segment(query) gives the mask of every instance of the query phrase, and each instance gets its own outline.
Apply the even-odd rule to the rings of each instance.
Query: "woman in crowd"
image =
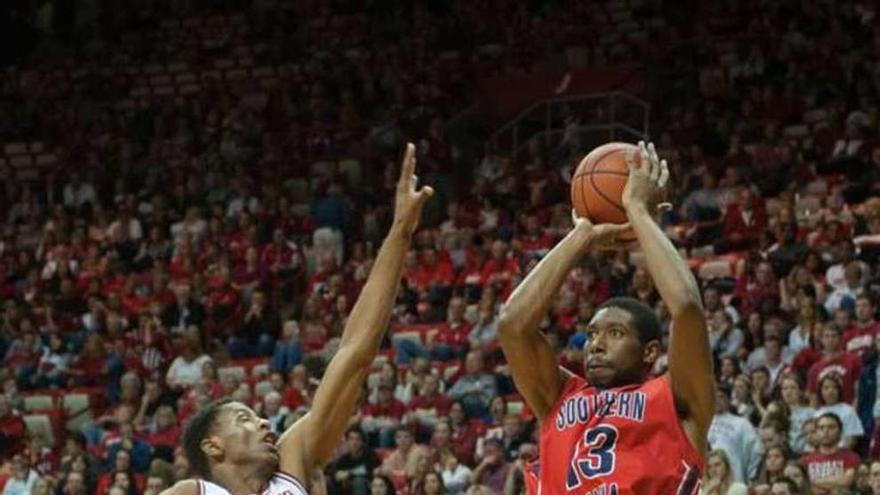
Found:
[[[713,450],[707,457],[707,467],[701,490],[701,495],[746,495],[749,491],[744,484],[734,481],[729,460],[727,454],[722,450]]]
[[[774,445],[767,448],[761,462],[756,482],[771,485],[775,482],[783,478],[787,460],[791,457],[788,449],[786,445]]]
[[[842,422],[843,426],[841,445],[846,448],[852,450],[860,437],[865,433],[861,421],[852,405],[842,401],[842,385],[837,375],[831,374],[822,378],[819,382],[818,407],[815,413],[815,418],[829,412],[836,414]]]
[[[782,402],[786,405],[789,412],[789,444],[793,452],[799,453],[804,453],[805,443],[805,438],[803,430],[803,425],[805,421],[815,415],[815,410],[807,406],[800,382],[797,376],[793,374],[789,374],[784,376],[781,380],[779,389]]]

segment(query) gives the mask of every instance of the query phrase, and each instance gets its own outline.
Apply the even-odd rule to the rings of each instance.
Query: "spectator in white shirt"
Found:
[[[864,428],[853,406],[842,401],[842,384],[838,376],[834,374],[828,374],[819,381],[818,408],[815,413],[816,418],[828,413],[833,413],[841,420],[843,428],[841,434],[840,447],[852,450],[859,438],[865,434]]]
[[[851,261],[846,267],[844,275],[844,284],[835,288],[825,301],[825,309],[831,315],[845,304],[854,308],[856,298],[863,293],[863,289],[862,276],[863,272],[862,267],[858,261]]]
[[[751,371],[764,366],[770,374],[770,384],[776,383],[780,373],[793,360],[795,353],[788,348],[782,345],[782,341],[777,334],[772,333],[766,337],[763,345],[755,349],[749,356],[746,362],[745,369]]]
[[[442,453],[441,464],[442,469],[441,474],[445,487],[450,495],[461,495],[465,493],[470,483],[471,470],[466,466],[460,463],[456,456],[450,449]]]
[[[166,376],[166,380],[169,387],[180,390],[194,386],[202,377],[202,371],[204,363],[211,360],[210,356],[204,353],[199,328],[192,326],[185,331],[183,338],[183,348],[181,354],[171,363]]]
[[[870,279],[870,268],[864,261],[855,260],[855,248],[852,242],[847,239],[836,244],[833,249],[833,255],[835,263],[826,270],[826,282],[833,290],[846,285],[845,276],[845,269],[850,263],[854,261],[860,265],[862,269],[860,284],[866,284]]]
[[[12,463],[12,474],[6,482],[3,490],[2,495],[30,495],[34,486],[39,479],[38,473],[30,467],[30,463],[25,455],[19,454],[14,457]]]
[[[732,316],[721,308],[714,313],[709,321],[709,338],[711,348],[718,358],[731,357],[735,357],[742,346],[745,339],[745,336],[742,330],[734,326]]]
[[[90,203],[94,205],[97,201],[97,195],[95,189],[90,183],[82,181],[79,172],[73,172],[69,183],[63,188],[64,205],[67,207],[77,209],[86,203]]]
[[[760,462],[762,453],[761,441],[753,425],[746,419],[731,413],[729,395],[730,388],[725,385],[718,385],[716,393],[716,413],[711,424],[708,434],[708,439],[713,450],[721,449],[728,454],[734,481],[744,482],[755,477]]]

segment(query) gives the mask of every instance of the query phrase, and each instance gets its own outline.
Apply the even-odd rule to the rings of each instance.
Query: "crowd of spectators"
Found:
[[[252,405],[279,433],[304,413],[370,268],[388,221],[400,142],[413,138],[419,145],[420,176],[439,189],[409,252],[388,338],[337,458],[323,473],[328,494],[517,494],[523,492],[522,467],[536,455],[537,426],[512,384],[496,339],[496,314],[516,284],[570,227],[566,174],[582,148],[559,151],[536,138],[516,161],[500,149],[479,158],[465,155],[447,135],[447,119],[473,102],[473,81],[482,75],[537,71],[562,48],[588,44],[588,63],[600,65],[630,58],[646,63],[654,139],[672,167],[674,210],[661,219],[700,278],[719,387],[703,494],[880,494],[880,367],[880,198],[880,35],[872,2],[795,1],[761,2],[528,2],[500,1],[404,2],[296,1],[225,7],[222,14],[183,17],[159,0],[101,18],[109,32],[68,59],[29,63],[3,72],[0,135],[6,141],[41,140],[58,158],[32,177],[6,164],[0,249],[1,351],[0,452],[3,494],[156,494],[188,472],[179,444],[181,424],[203,404],[227,396]],[[584,329],[597,305],[611,296],[630,295],[651,305],[668,328],[667,315],[634,245],[623,251],[591,254],[571,273],[542,327],[559,351],[560,364],[580,374]],[[591,30],[612,35],[621,6],[643,35],[585,41]],[[62,407],[71,392],[89,395],[86,412]],[[181,65],[172,75],[149,73],[150,64]],[[176,94],[162,95],[168,76]]]

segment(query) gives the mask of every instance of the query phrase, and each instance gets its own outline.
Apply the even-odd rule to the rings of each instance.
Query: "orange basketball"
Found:
[[[588,218],[593,224],[610,223],[620,224],[628,222],[622,201],[622,195],[628,179],[629,171],[627,162],[638,163],[640,159],[639,148],[633,144],[617,142],[611,142],[600,146],[594,149],[581,161],[572,177],[571,186],[571,198],[574,209],[579,216]]]

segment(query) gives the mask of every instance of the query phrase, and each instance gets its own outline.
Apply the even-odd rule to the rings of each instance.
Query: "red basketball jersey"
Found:
[[[526,481],[531,495],[697,495],[705,461],[692,445],[680,425],[668,377],[664,375],[639,384],[603,390],[592,387],[581,377],[572,376],[568,379],[558,400],[544,420],[541,429],[539,462],[527,468]]]

